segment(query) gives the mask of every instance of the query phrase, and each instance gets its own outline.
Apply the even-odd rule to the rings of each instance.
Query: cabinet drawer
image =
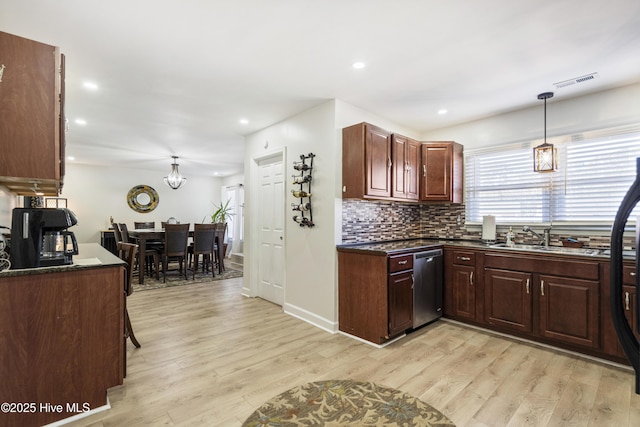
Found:
[[[391,273],[406,270],[413,269],[413,254],[404,255],[396,256],[389,257],[389,272]]]
[[[636,275],[635,266],[627,265],[629,266],[623,266],[623,284],[626,285],[635,285],[636,281]]]
[[[466,251],[453,251],[453,263],[459,265],[466,265],[475,266],[475,253]]]

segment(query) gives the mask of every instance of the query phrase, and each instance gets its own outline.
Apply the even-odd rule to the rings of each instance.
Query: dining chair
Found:
[[[214,239],[214,245],[215,263],[218,267],[219,274],[222,274],[225,269],[224,264],[224,239],[226,232],[227,227],[227,223],[220,223],[214,224],[216,228]]]
[[[117,252],[119,257],[126,262],[126,269],[124,285],[124,292],[125,298],[124,307],[125,325],[123,337],[124,347],[126,350],[126,342],[129,337],[136,348],[140,348],[141,345],[135,336],[131,323],[126,303],[126,297],[130,296],[133,292],[133,273],[137,259],[138,245],[130,243],[121,242],[117,242]],[[124,376],[126,376],[126,351],[125,349],[123,358],[124,364]]]
[[[152,268],[155,267],[155,272],[156,280],[159,280],[159,262],[160,258],[158,250],[154,248],[150,247],[145,249],[144,258],[146,262],[146,268],[147,274],[151,277],[153,274]],[[131,243],[127,225],[124,223],[118,223],[122,240],[122,242]],[[114,222],[114,226],[116,225]]]
[[[193,277],[195,280],[195,273],[198,267],[199,256],[202,255],[202,268],[203,272],[207,271],[211,268],[212,277],[215,277],[215,269],[213,264],[214,256],[214,250],[215,224],[199,224],[194,224],[193,243],[188,248],[189,262],[191,266]]]
[[[118,223],[115,223],[115,221],[112,225],[114,233],[115,241],[116,239],[116,244],[120,242],[123,242],[122,238],[122,234],[119,227]]]
[[[178,261],[179,265],[179,272],[182,277],[183,274],[186,280],[187,276],[186,274],[187,266],[188,252],[187,248],[189,235],[189,231],[190,223],[185,224],[165,224],[164,243],[164,250],[162,260],[163,281],[166,282],[166,277],[168,269],[168,265],[170,261]]]

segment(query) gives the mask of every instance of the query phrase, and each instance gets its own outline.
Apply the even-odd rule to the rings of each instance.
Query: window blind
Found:
[[[465,157],[466,218],[468,222],[481,222],[484,215],[495,215],[498,223],[569,223],[594,224],[612,223],[620,203],[636,176],[636,158],[640,156],[640,126],[596,131],[548,139],[558,150],[559,162],[557,171],[550,173],[533,173],[532,147],[539,143],[512,144],[486,150],[470,151]],[[631,218],[640,213],[637,207]]]

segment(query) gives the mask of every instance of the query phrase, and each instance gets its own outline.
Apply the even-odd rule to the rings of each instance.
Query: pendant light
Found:
[[[179,188],[186,182],[186,178],[181,175],[178,169],[179,164],[175,163],[178,158],[177,156],[172,156],[173,160],[173,164],[171,166],[171,171],[169,175],[164,178],[164,182],[170,187],[175,190]]]
[[[538,146],[533,149],[533,156],[534,164],[533,166],[534,172],[554,172],[557,168],[557,151],[552,144],[547,143],[546,132],[547,128],[546,119],[546,109],[547,99],[552,98],[554,94],[553,92],[546,92],[538,95],[538,99],[544,99],[544,143]]]

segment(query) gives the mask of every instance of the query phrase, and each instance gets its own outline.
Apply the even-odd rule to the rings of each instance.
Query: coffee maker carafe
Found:
[[[77,242],[73,232],[66,230],[77,223],[77,219],[71,210],[61,208],[15,208],[12,215],[11,240],[11,268],[20,269],[72,264],[72,255],[78,254]]]

